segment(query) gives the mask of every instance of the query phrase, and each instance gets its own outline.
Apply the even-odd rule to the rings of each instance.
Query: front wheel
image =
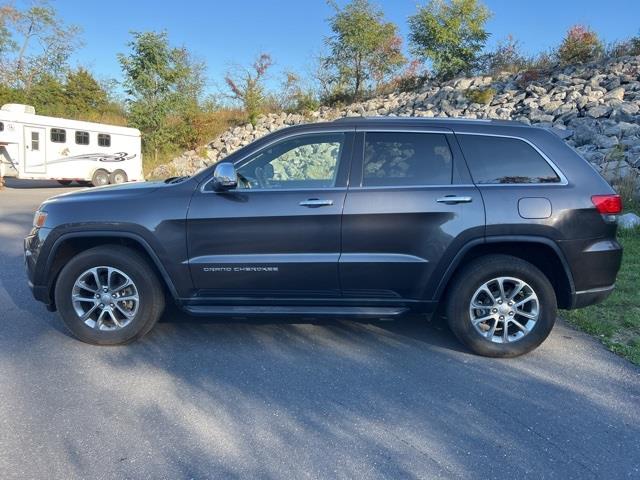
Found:
[[[506,255],[489,255],[473,261],[458,273],[449,289],[446,310],[449,326],[458,339],[475,353],[492,357],[514,357],[529,352],[541,344],[549,334],[555,322],[557,314],[557,306],[555,292],[547,277],[535,266],[519,258]]]
[[[59,313],[69,330],[78,338],[87,343],[103,345],[115,345],[128,343],[141,337],[151,329],[160,316],[164,308],[164,293],[153,269],[134,251],[126,247],[100,246],[85,251],[72,258],[62,270],[58,278],[55,289],[55,300]]]
[[[109,172],[103,169],[99,169],[94,172],[91,182],[94,187],[108,185],[110,180]]]

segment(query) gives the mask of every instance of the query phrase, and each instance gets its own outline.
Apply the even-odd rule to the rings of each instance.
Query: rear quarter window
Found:
[[[557,183],[561,181],[558,175],[541,154],[529,144],[521,139],[483,135],[473,135],[457,134],[458,138],[473,179],[476,184],[532,184]]]

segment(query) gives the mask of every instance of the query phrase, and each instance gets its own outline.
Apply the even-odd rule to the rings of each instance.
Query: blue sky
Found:
[[[333,12],[324,0],[245,0],[227,1],[183,0],[179,2],[144,0],[112,0],[105,2],[58,0],[52,2],[64,20],[82,26],[85,45],[72,59],[89,67],[102,79],[120,78],[120,69],[115,54],[125,52],[130,30],[168,30],[172,43],[185,46],[208,64],[209,89],[214,93],[222,84],[222,77],[231,64],[248,64],[259,52],[266,51],[272,55],[276,63],[270,82],[280,81],[279,73],[288,69],[305,72],[312,71],[314,57],[322,50],[324,38],[329,32],[326,20]],[[492,35],[488,46],[511,33],[520,40],[524,51],[531,53],[557,45],[567,28],[576,23],[589,24],[608,42],[638,34],[640,27],[640,0],[484,0],[494,15],[487,26]],[[395,22],[406,39],[407,17],[415,12],[419,0],[372,0],[382,7],[388,20]],[[347,1],[337,0],[341,6]]]

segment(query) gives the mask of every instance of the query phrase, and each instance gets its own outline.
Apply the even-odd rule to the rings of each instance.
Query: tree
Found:
[[[392,75],[406,60],[401,51],[402,41],[397,32],[397,26],[390,22],[385,22],[383,12],[374,6],[367,0],[353,0],[341,9],[332,0],[331,4],[335,10],[335,14],[329,20],[333,34],[324,40],[330,52],[321,58],[321,64],[329,77],[327,82],[334,94],[343,94],[353,99],[361,98],[364,90],[378,86]]]
[[[0,81],[9,86],[23,89],[28,92],[34,83],[44,76],[62,77],[68,69],[68,59],[78,45],[79,26],[67,25],[58,17],[56,12],[46,1],[41,0],[22,12],[9,4],[0,8]]]
[[[557,52],[558,58],[562,64],[582,63],[596,60],[604,53],[604,46],[596,33],[584,25],[573,25],[567,32]]]
[[[417,13],[409,18],[410,38],[413,53],[417,56],[430,60],[437,76],[444,79],[448,79],[460,74],[469,74],[475,66],[479,53],[483,48],[490,34],[484,28],[487,21],[490,17],[490,11],[477,0],[432,0],[426,5],[418,8]]]
[[[167,32],[132,32],[133,40],[127,45],[132,49],[128,55],[120,54],[118,56],[125,78],[124,83],[130,125],[142,130],[145,149],[153,154],[157,162],[159,152],[173,144],[180,144],[179,139],[185,127],[184,118],[193,108],[197,108],[199,98],[204,87],[204,65],[194,60],[185,48],[170,47]]]
[[[76,70],[68,72],[64,88],[65,103],[67,104],[67,111],[76,116],[85,112],[103,112],[107,107],[109,102],[108,93],[104,87],[98,82],[88,70],[81,67]]]
[[[267,72],[273,63],[270,55],[265,52],[259,55],[250,68],[237,66],[232,70],[227,72],[225,76],[225,81],[231,92],[231,96],[242,103],[251,124],[255,125],[257,118],[263,111],[266,97],[264,82]]]

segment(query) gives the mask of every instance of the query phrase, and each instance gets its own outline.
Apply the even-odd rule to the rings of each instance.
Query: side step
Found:
[[[307,317],[318,316],[342,316],[369,317],[382,317],[397,316],[409,311],[409,309],[404,307],[367,307],[309,306],[199,306],[183,306],[184,310],[193,315],[212,316],[216,315],[235,316],[246,316],[265,315],[269,316],[290,315]]]

